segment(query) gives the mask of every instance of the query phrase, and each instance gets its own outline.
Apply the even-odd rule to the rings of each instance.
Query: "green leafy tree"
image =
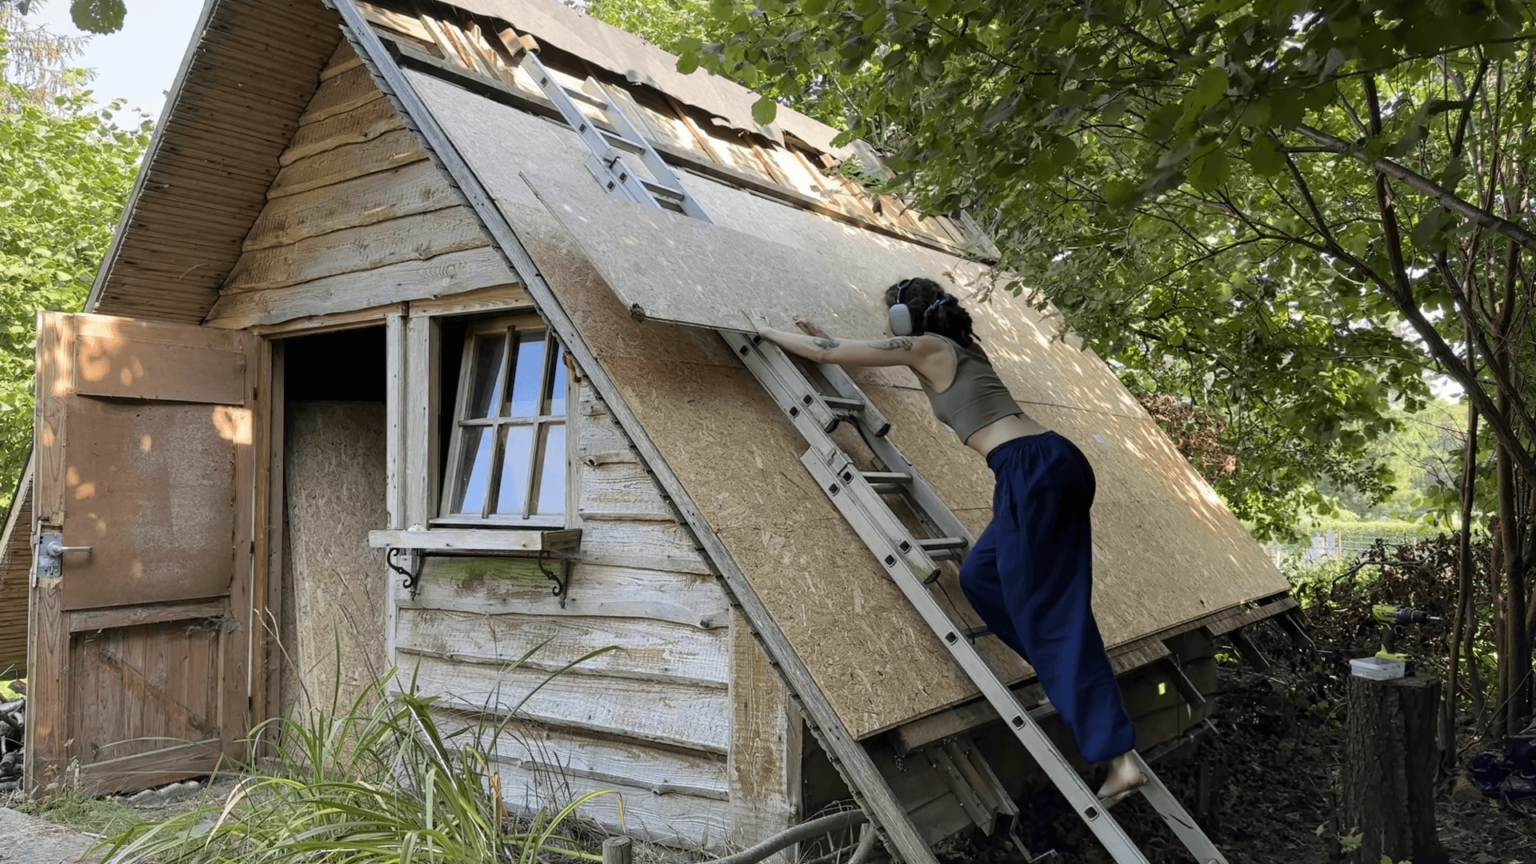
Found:
[[[126,7],[123,0],[71,0],[70,7],[71,18],[75,26],[88,33],[103,34],[115,32],[121,29],[126,15]],[[43,6],[43,0],[0,0],[0,6],[12,7],[22,15],[26,15]]]
[[[39,310],[79,310],[109,243],[127,197],[152,126],[147,120],[127,129],[115,125],[112,110],[93,108],[90,92],[76,89],[40,102],[32,92],[7,80],[2,83],[10,108],[0,112],[0,491],[0,505],[7,505],[32,443],[35,318]],[[0,31],[0,56],[6,51],[4,31]]]
[[[44,102],[78,87],[90,79],[89,73],[68,68],[68,63],[80,54],[89,38],[53,34],[44,27],[35,27],[14,7],[0,3],[0,29],[7,33],[4,69],[0,77],[24,90],[27,98],[21,101]],[[16,110],[21,102],[10,96],[11,90],[0,93],[0,110]]]

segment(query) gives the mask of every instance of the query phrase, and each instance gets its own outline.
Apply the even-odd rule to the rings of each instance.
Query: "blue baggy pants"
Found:
[[[1071,730],[1083,758],[1090,762],[1107,760],[1135,747],[1135,732],[1124,708],[1092,609],[1092,550],[1089,512],[1095,495],[1095,478],[1087,459],[1072,442],[1053,432],[1011,440],[995,448],[986,458],[996,477],[992,520],[962,564],[961,585],[969,600],[989,629],[1034,667],[1045,692]]]

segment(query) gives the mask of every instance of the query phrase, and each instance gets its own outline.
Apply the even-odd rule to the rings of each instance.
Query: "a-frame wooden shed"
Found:
[[[604,645],[620,647],[549,683],[524,705],[520,734],[499,744],[505,798],[529,808],[598,788],[623,792],[626,831],[691,848],[750,844],[845,794],[838,773],[882,821],[894,807],[926,842],[1008,810],[1000,801],[978,809],[946,777],[984,787],[990,712],[802,468],[794,431],[711,328],[744,324],[740,310],[809,315],[840,334],[878,333],[882,286],[920,273],[964,293],[986,283],[985,238],[963,220],[918,217],[890,198],[874,199],[839,173],[833,130],[788,111],[766,129],[750,119],[751,93],[715,77],[678,75],[668,54],[549,0],[378,1],[211,0],[84,316],[42,316],[32,536],[39,553],[30,603],[30,779],[117,790],[208,771],[251,723],[398,665],[453,712],[508,711],[551,670]],[[1144,749],[1176,740],[1201,724],[1214,681],[1214,639],[1292,608],[1283,578],[1099,359],[1029,306],[996,299],[980,317],[981,341],[1030,413],[1078,442],[1096,467],[1097,612]],[[585,165],[589,153],[513,58],[521,35],[537,39],[543,62],[574,87],[590,76],[678,171],[720,225],[681,225],[606,197]],[[992,488],[985,465],[933,420],[907,372],[868,369],[854,376],[893,424],[890,436],[974,533],[987,523]],[[1033,704],[1028,666],[986,647]],[[617,824],[614,804],[599,798],[589,817]],[[950,573],[937,589],[964,606]]]

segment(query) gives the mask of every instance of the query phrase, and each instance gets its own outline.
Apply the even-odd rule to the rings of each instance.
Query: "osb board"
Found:
[[[636,318],[742,329],[748,324],[744,308],[803,308],[820,319],[835,313],[842,286],[825,270],[790,248],[699,220],[608,196],[594,183],[564,185],[539,176],[523,175],[545,207],[555,214]],[[787,307],[783,301],[789,293],[801,303]]]
[[[292,563],[285,573],[293,588],[297,646],[290,646],[309,706],[328,708],[334,689],[340,706],[349,706],[362,689],[382,676],[387,668],[384,656],[384,597],[386,573],[382,551],[370,548],[367,534],[386,525],[385,415],[382,403],[291,403],[291,419],[285,442],[285,480],[288,536]]]
[[[859,739],[974,696],[935,638],[878,568],[798,463],[803,442],[715,335],[693,327],[634,322],[574,239],[538,201],[522,175],[572,188],[591,183],[580,142],[550,124],[415,72],[407,74],[507,217],[622,397],[760,597],[851,733]],[[1126,503],[1096,511],[1096,545],[1116,555],[1096,577],[1096,606],[1108,643],[1121,644],[1217,609],[1286,589],[1284,581],[1260,556],[1233,554],[1251,543],[1231,516],[1212,503],[1206,520],[1179,505],[1209,497],[1186,467],[1150,459],[1123,463],[1117,452],[1158,456],[1145,416],[1101,362],[1059,341],[1033,311],[999,302],[977,327],[1016,396],[1028,404],[1055,408],[1047,421],[1083,443],[1096,433],[1119,445],[1101,453],[1085,445],[1090,459],[1100,461],[1104,501]],[[686,181],[726,227],[793,248],[835,267],[862,272],[861,287],[822,323],[832,332],[871,337],[881,328],[878,288],[914,271],[976,279],[974,265],[692,178]],[[932,419],[910,373],[863,369],[856,376],[895,424],[892,438],[975,532],[984,527],[991,500],[990,474],[983,461]],[[1170,548],[1203,562],[1192,575],[1167,555]],[[1159,543],[1148,540],[1145,525],[1161,518]],[[766,309],[763,299],[747,296],[736,306]],[[1114,439],[1108,430],[1122,420],[1134,421]],[[1026,667],[1012,659],[1006,667],[1022,675]],[[1186,589],[1192,580],[1203,590],[1197,598]]]

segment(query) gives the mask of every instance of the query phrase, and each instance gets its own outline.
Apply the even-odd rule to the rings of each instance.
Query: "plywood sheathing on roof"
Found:
[[[852,734],[861,738],[968,698],[975,692],[798,464],[803,443],[717,337],[698,328],[635,323],[575,240],[538,201],[522,175],[575,187],[593,183],[583,164],[585,152],[570,133],[421,73],[406,74],[507,217],[626,403],[765,604]],[[1113,555],[1100,560],[1097,608],[1109,643],[1123,643],[1214,610],[1285,590],[1285,582],[1185,464],[1166,461],[1172,450],[1099,361],[1053,339],[1035,315],[999,303],[996,316],[979,316],[982,335],[1020,398],[1057,409],[1046,420],[1081,444],[1107,477],[1096,543]],[[762,240],[791,244],[866,275],[875,288],[909,272],[965,271],[963,262],[689,177],[687,181],[718,220]],[[991,501],[986,465],[933,421],[908,372],[863,369],[855,374],[895,424],[894,440],[974,530],[984,525]],[[831,331],[873,336],[881,324],[874,290],[848,294],[845,307],[826,312]],[[735,308],[763,302],[761,297],[745,296]]]
[[[212,0],[207,8],[155,134],[114,243],[100,270],[86,309],[100,313],[184,321],[200,321],[217,298],[216,289],[240,254],[240,245],[262,205],[267,187],[279,169],[278,160],[319,82],[318,71],[341,39],[336,16],[314,0]]]
[[[732,128],[760,135],[781,144],[786,132],[822,151],[847,159],[852,151],[831,144],[838,131],[782,105],[773,124],[764,128],[752,118],[751,106],[759,97],[740,85],[700,69],[685,75],[676,70],[677,57],[644,40],[552,0],[457,0],[449,5],[476,14],[508,21],[516,29],[634,83],[645,84],[682,102],[714,114]]]

